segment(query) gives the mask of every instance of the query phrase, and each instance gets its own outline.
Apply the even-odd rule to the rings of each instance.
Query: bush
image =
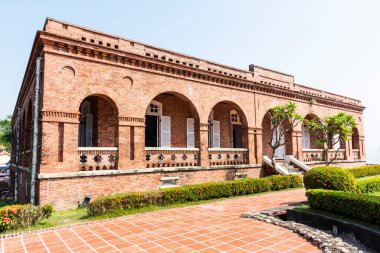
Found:
[[[0,215],[1,219],[0,224],[0,232],[3,232],[7,230],[12,229],[27,228],[33,225],[39,220],[43,218],[47,218],[50,217],[53,210],[53,207],[50,205],[40,206],[24,205],[12,205],[10,206],[5,206],[0,209]]]
[[[47,204],[41,207],[43,217],[45,218],[49,218],[53,212],[54,210],[53,206],[51,204]]]
[[[356,192],[356,181],[352,174],[347,171],[347,170],[335,167],[330,167],[325,166],[321,167],[317,167],[310,170],[305,173],[304,179],[305,189],[325,189],[346,191]]]
[[[380,225],[380,199],[377,197],[364,194],[356,194],[349,192],[316,189],[314,190],[308,190],[306,193],[310,207],[321,210],[336,214],[343,215],[347,217],[361,220],[367,222],[371,224],[375,224]]]
[[[0,209],[0,219],[1,217],[0,226],[0,232],[3,232],[9,229],[14,222],[17,216],[16,216],[22,206],[20,205],[12,205],[10,206],[5,206],[1,208]]]
[[[129,193],[112,195],[100,198],[89,204],[88,209],[88,215],[90,216],[102,214],[121,209],[134,209],[152,205],[167,205],[183,203],[194,201],[206,200],[243,195],[290,188],[302,187],[302,178],[298,175],[293,175],[289,176],[275,176],[264,178],[254,178],[223,182],[217,182],[186,186],[177,188],[173,188],[143,193]]]
[[[367,165],[369,166],[364,166],[355,168],[351,168],[347,169],[355,178],[367,177],[368,176],[380,175],[380,165]]]
[[[359,192],[364,193],[372,193],[380,191],[380,177],[378,177],[374,178],[366,179],[358,181],[358,188]]]

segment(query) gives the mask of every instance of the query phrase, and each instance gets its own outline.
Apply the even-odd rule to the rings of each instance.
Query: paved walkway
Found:
[[[207,253],[218,252],[302,252],[307,253],[320,251],[302,238],[283,228],[249,219],[245,219],[238,217],[245,212],[262,210],[305,200],[304,189],[273,193],[228,200],[188,207],[140,214],[97,222],[82,226],[75,225],[68,228],[64,228],[11,238],[3,239],[1,243],[2,252],[12,253],[17,252],[111,252],[201,252]]]

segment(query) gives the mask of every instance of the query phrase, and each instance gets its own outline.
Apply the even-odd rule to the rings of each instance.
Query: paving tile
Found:
[[[4,239],[1,243],[4,248],[4,252],[24,252],[24,246],[31,252],[50,252],[54,253],[73,252],[153,252],[176,252],[180,253],[197,252],[207,253],[228,252],[266,252],[270,253],[283,252],[303,253],[320,252],[316,247],[297,235],[286,229],[254,220],[239,218],[242,213],[262,210],[305,200],[305,193],[303,189],[279,192],[220,201],[193,206],[138,214],[115,219],[111,219],[101,222],[90,223],[85,226],[72,226],[53,231],[42,231],[38,234],[33,234]]]

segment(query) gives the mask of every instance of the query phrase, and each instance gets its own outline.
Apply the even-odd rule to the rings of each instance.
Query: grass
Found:
[[[359,220],[348,218],[344,216],[330,213],[325,211],[312,208],[309,205],[305,204],[306,205],[301,205],[296,207],[295,209],[301,211],[311,213],[318,214],[335,219],[337,219],[352,223],[357,224],[359,224],[365,227],[369,228],[378,232],[380,232],[380,226],[375,225],[364,222]]]
[[[372,193],[368,194],[370,195],[379,196],[380,198],[380,191]]]
[[[253,194],[240,196],[236,196],[228,198],[225,198],[206,200],[175,204],[164,206],[154,205],[138,209],[118,210],[105,214],[88,217],[86,208],[81,208],[73,209],[62,211],[53,212],[50,218],[40,220],[34,225],[27,229],[9,230],[5,232],[0,234],[6,234],[15,232],[26,231],[45,228],[68,225],[96,220],[126,216],[141,213],[176,208],[197,205],[205,203],[216,202],[226,200],[252,196],[259,195],[269,194],[269,193],[285,191],[298,189],[300,188],[291,188],[293,189],[288,189],[276,191],[272,191]],[[2,204],[0,201],[0,206]]]

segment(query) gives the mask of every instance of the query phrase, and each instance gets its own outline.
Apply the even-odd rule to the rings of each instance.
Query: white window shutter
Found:
[[[93,123],[93,119],[92,114],[87,114],[86,117],[86,126],[85,133],[86,131],[85,146],[87,147],[91,147],[92,145],[92,139]]]
[[[161,133],[160,136],[160,146],[163,147],[171,147],[171,127],[170,116],[161,116],[161,122],[160,129]]]
[[[309,128],[305,127],[302,127],[302,147],[305,149],[310,149],[310,132]]]
[[[195,146],[195,141],[194,124],[194,118],[187,118],[187,148],[194,148]]]
[[[220,122],[214,120],[213,123],[213,148],[220,148]]]

